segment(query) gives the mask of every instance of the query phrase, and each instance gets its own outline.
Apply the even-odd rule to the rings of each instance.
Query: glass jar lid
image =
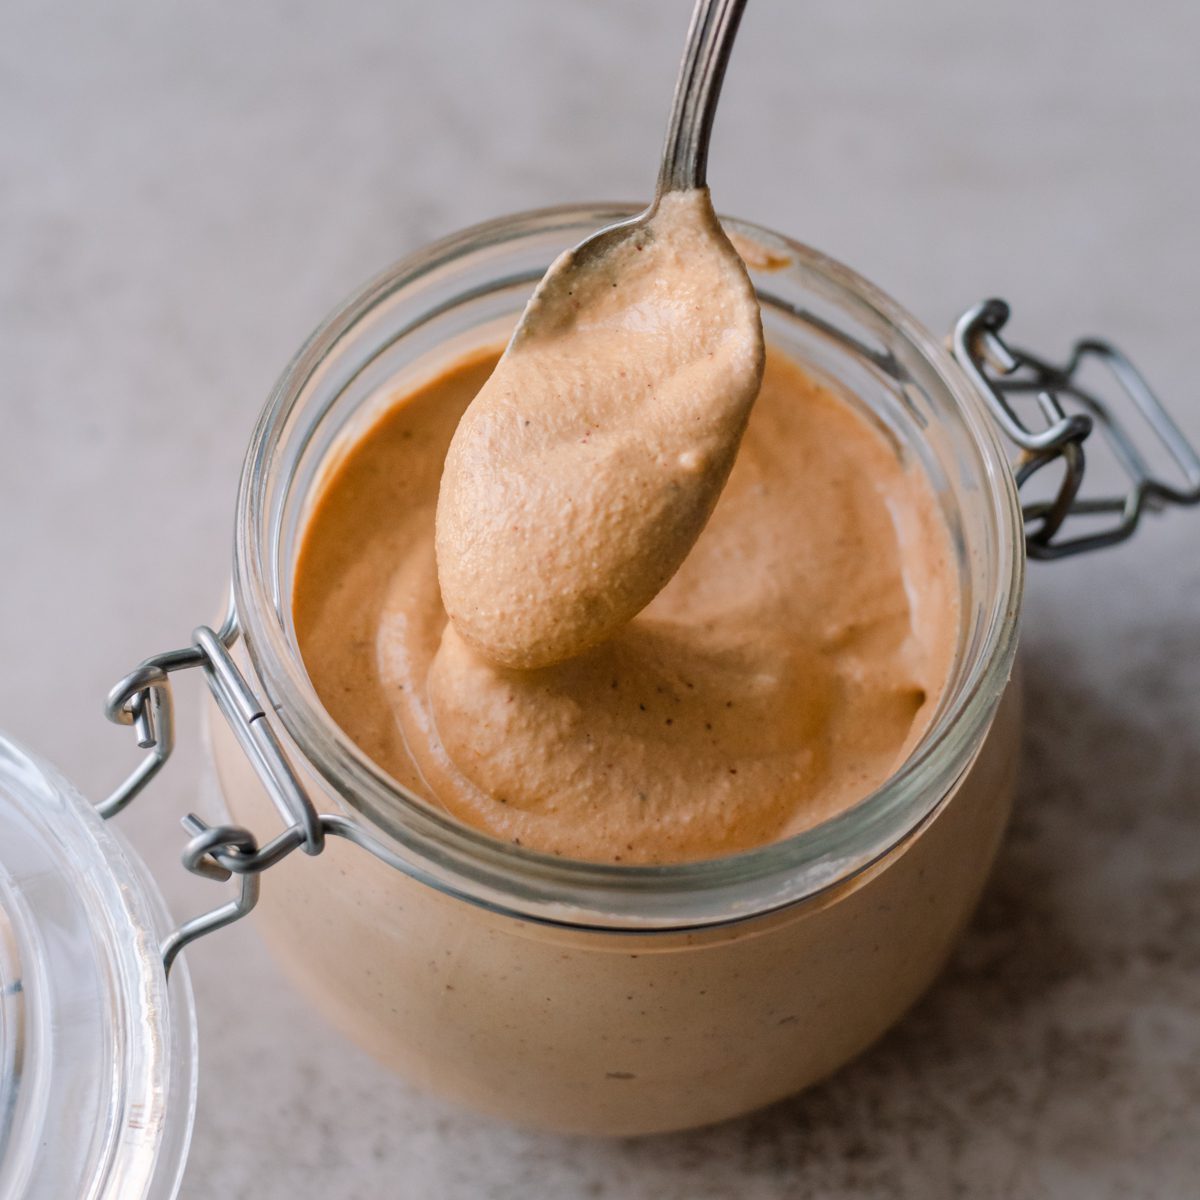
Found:
[[[162,898],[146,867],[123,838],[62,777],[0,734],[0,1195],[9,1200],[171,1200],[177,1193],[193,1125],[196,1082],[196,1034],[192,995],[184,964],[176,964],[168,984],[158,945],[170,926]]]

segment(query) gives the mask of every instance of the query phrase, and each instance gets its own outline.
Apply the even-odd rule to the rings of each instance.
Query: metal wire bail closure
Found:
[[[1000,333],[1011,315],[1007,302],[993,298],[974,306],[959,319],[951,337],[952,353],[987,403],[994,419],[1020,452],[1013,469],[1019,487],[1046,466],[1061,460],[1064,473],[1053,499],[1024,504],[1027,554],[1034,559],[1053,559],[1114,544],[1132,535],[1145,509],[1160,510],[1168,504],[1189,505],[1200,502],[1200,458],[1131,360],[1109,342],[1094,338],[1077,340],[1065,365],[1058,366],[1008,344]],[[1132,402],[1182,475],[1182,487],[1154,475],[1131,433],[1107,401],[1082,387],[1078,378],[1084,366],[1093,360],[1107,368],[1124,397]],[[1091,497],[1079,496],[1085,469],[1084,443],[1098,425],[1130,483],[1124,494]],[[1014,403],[1032,394],[1046,424],[1034,431],[1018,413]],[[1073,518],[1102,516],[1112,514],[1115,519],[1097,529],[1068,536],[1065,528]],[[1064,402],[1071,402],[1075,410],[1068,412]]]
[[[223,881],[237,874],[241,883],[236,898],[179,926],[160,946],[167,973],[181,950],[194,939],[239,919],[254,908],[259,896],[259,873],[299,848],[312,855],[323,850],[326,828],[288,760],[261,704],[252,692],[228,652],[240,634],[231,595],[226,617],[217,631],[202,625],[194,631],[191,645],[147,659],[113,688],[106,700],[106,715],[112,722],[135,727],[139,747],[149,751],[138,766],[110,796],[95,807],[103,818],[112,817],[127,807],[163,766],[175,746],[171,673],[200,666],[213,697],[286,824],[282,832],[262,847],[253,833],[237,825],[211,826],[191,812],[181,822],[191,837],[182,854],[183,865],[194,874]]]

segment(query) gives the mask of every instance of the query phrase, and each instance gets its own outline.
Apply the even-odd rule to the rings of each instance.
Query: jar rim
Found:
[[[279,466],[288,424],[309,381],[355,327],[391,296],[485,249],[548,231],[598,227],[630,215],[637,206],[614,204],[571,204],[527,211],[484,222],[430,244],[394,264],[337,308],[311,335],[286,367],[258,418],[246,456],[237,499],[233,572],[234,602],[248,655],[285,730],[311,766],[350,809],[351,820],[366,819],[374,836],[383,833],[404,871],[445,892],[525,919],[599,928],[673,928],[719,924],[779,908],[822,892],[870,867],[923,825],[955,786],[979,745],[1011,676],[1025,567],[1023,524],[1016,488],[999,436],[982,400],[946,349],[908,311],[850,268],[800,242],[742,220],[722,217],[726,227],[746,237],[785,249],[795,266],[839,295],[847,306],[869,312],[921,358],[953,402],[979,460],[998,534],[995,594],[983,597],[985,632],[972,663],[901,766],[881,786],[847,810],[782,840],[723,857],[650,866],[602,863],[562,858],[506,843],[456,821],[392,779],[342,733],[319,700],[287,629],[278,562],[279,504],[270,493],[272,474]]]

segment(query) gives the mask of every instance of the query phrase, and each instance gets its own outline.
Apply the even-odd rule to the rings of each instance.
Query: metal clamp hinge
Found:
[[[1144,510],[1200,503],[1200,458],[1132,362],[1109,342],[1093,338],[1077,341],[1065,365],[1057,366],[1007,344],[1000,332],[1009,318],[1009,306],[1001,299],[987,299],[960,317],[952,336],[952,350],[957,360],[983,396],[1002,431],[1021,451],[1013,470],[1019,488],[1045,466],[1061,460],[1064,473],[1053,498],[1024,504],[1027,551],[1032,558],[1051,559],[1117,543],[1132,535]],[[1155,475],[1128,429],[1107,402],[1079,384],[1080,371],[1090,360],[1105,365],[1123,394],[1136,407],[1181,474],[1182,487]],[[1085,468],[1084,442],[1098,425],[1130,483],[1125,493],[1095,497],[1079,496]],[[1068,537],[1063,528],[1072,517],[1103,517],[1109,513],[1114,518],[1102,527]],[[1032,395],[1045,421],[1036,431],[1017,413],[1016,401]]]
[[[170,674],[181,670],[200,666],[213,697],[286,824],[282,832],[261,847],[253,833],[237,825],[210,826],[192,812],[182,822],[191,837],[181,857],[186,868],[195,874],[222,881],[239,876],[239,891],[232,900],[179,926],[162,944],[161,953],[168,974],[179,952],[194,939],[236,921],[254,908],[259,898],[259,874],[298,848],[311,855],[321,853],[327,832],[343,833],[344,818],[318,815],[283,751],[278,738],[228,651],[240,633],[231,599],[227,617],[217,631],[203,625],[195,630],[190,646],[148,658],[111,690],[106,703],[106,716],[116,723],[134,726],[139,746],[149,752],[136,769],[96,810],[106,819],[120,812],[152,781],[174,748],[174,721]]]

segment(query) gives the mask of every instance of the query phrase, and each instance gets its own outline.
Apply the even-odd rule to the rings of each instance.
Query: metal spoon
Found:
[[[700,0],[695,9],[677,86],[654,200],[644,213],[592,236],[552,264],[529,302],[505,353],[459,423],[445,460],[437,510],[435,545],[442,599],[456,634],[495,665],[530,670],[575,657],[613,635],[644,608],[675,574],[703,529],[725,484],[761,380],[764,357],[760,311],[747,270],[717,222],[705,184],[707,151],[718,95],[744,0]]]

